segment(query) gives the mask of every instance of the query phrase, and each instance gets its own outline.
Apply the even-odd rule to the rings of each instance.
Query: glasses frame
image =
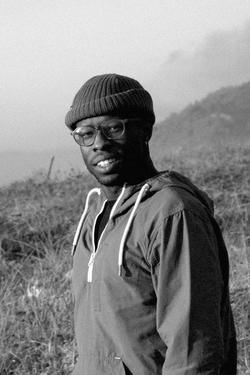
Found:
[[[74,140],[78,145],[86,147],[89,147],[93,145],[95,141],[98,131],[101,132],[102,136],[109,140],[113,140],[120,139],[122,138],[124,134],[126,129],[125,124],[130,121],[141,121],[138,119],[115,119],[113,120],[105,120],[103,121],[98,125],[97,126],[89,125],[91,128],[95,129],[95,133],[93,137],[93,141],[87,145],[83,143],[85,142],[80,142],[77,140],[76,140],[75,136],[81,127],[77,127],[74,131],[71,132],[72,137],[73,135]],[[122,133],[117,137],[111,137],[106,135],[104,130],[103,123],[107,123],[117,120],[117,122],[121,122],[123,126]]]

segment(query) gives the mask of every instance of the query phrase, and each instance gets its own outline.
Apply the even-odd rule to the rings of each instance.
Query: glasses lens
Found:
[[[79,145],[88,146],[92,144],[93,144],[95,136],[96,131],[95,128],[91,127],[81,127],[83,128],[78,128],[73,132],[73,136],[75,140]]]
[[[108,139],[117,139],[121,138],[124,133],[125,129],[124,122],[121,120],[114,119],[116,120],[108,121],[104,121],[101,125],[97,127],[87,126],[76,128],[72,134],[74,138],[74,139],[79,145],[84,146],[90,146],[94,143],[95,139],[98,129],[99,129],[104,136]]]
[[[124,125],[123,121],[119,120],[115,120],[111,121],[103,122],[101,127],[102,131],[106,138],[111,139],[117,139],[121,137],[124,133],[125,128]]]

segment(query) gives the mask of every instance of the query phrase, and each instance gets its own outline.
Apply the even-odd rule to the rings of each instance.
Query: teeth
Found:
[[[97,165],[103,168],[105,168],[109,166],[112,162],[114,162],[115,159],[108,159],[106,160],[100,161]]]

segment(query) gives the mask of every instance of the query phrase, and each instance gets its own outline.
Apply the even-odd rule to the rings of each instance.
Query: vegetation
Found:
[[[249,143],[250,137],[250,109],[249,105],[250,95],[250,81],[239,86],[222,88],[210,94],[203,99],[189,105],[179,113],[175,113],[171,115],[156,127],[153,138],[161,151],[164,146],[169,148],[177,144],[182,146],[197,147],[197,144],[201,145],[216,144],[220,146],[222,141],[225,143],[241,144]]]
[[[86,191],[95,184],[92,179],[84,175],[80,176],[73,172],[61,182],[59,179],[47,180],[42,173],[23,182],[18,182],[0,190],[1,215],[0,220],[1,257],[0,268],[0,375],[56,375],[70,374],[74,363],[76,352],[73,331],[73,303],[71,293],[70,271],[71,267],[70,248],[77,222],[81,213]],[[214,199],[216,216],[223,230],[229,253],[231,265],[230,290],[233,310],[236,322],[239,357],[238,361],[239,375],[250,374],[250,368],[249,285],[250,241],[250,181],[249,177],[250,163],[250,148],[225,148],[221,150],[209,150],[188,155],[184,150],[166,156],[157,163],[160,169],[174,169],[188,176]]]

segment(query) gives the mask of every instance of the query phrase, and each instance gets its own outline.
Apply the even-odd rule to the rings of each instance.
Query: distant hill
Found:
[[[179,113],[175,113],[156,125],[153,134],[151,142],[151,152],[154,160],[161,160],[168,152],[183,149],[201,149],[205,146],[223,145],[230,143],[235,145],[248,143],[250,148],[250,82],[239,86],[223,88],[188,106]],[[38,170],[43,170],[46,176],[52,155],[56,157],[53,167],[52,176],[58,174],[59,170],[62,174],[67,173],[72,169],[82,172],[84,168],[79,149],[78,151],[73,145],[71,149],[49,150],[38,152],[27,151],[9,152],[0,152],[0,187],[8,184],[16,180],[24,179]]]
[[[250,81],[237,87],[232,86],[223,88],[188,106],[179,113],[174,113],[155,127],[154,135],[151,142],[152,153],[159,158],[164,150],[180,148],[200,148],[206,145],[211,146],[230,143],[239,144],[248,143],[250,146]]]

